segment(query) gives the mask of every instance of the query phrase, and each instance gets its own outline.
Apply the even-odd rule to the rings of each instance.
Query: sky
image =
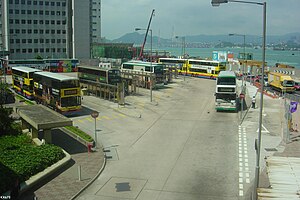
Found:
[[[187,36],[204,34],[207,35],[216,35],[233,33],[247,35],[262,35],[263,6],[241,3],[228,3],[222,4],[218,7],[213,7],[210,0],[102,0],[102,37],[109,39],[116,39],[127,33],[134,32],[134,28],[147,28],[152,10],[155,9],[155,15],[152,20],[151,27],[153,35],[165,38],[171,38],[175,36]],[[266,0],[267,4],[267,35],[282,35],[288,33],[300,32],[300,0]],[[263,2],[259,0],[255,2]]]

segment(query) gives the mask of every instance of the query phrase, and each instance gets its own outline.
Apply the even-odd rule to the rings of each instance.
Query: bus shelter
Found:
[[[43,131],[44,138],[47,144],[48,143],[52,143],[51,129],[56,128],[67,126],[72,126],[73,123],[72,120],[40,104],[36,105],[26,106],[19,106],[15,108],[16,113],[20,116],[22,124],[22,130],[27,129],[31,132],[32,139],[38,137],[38,133],[39,131]]]

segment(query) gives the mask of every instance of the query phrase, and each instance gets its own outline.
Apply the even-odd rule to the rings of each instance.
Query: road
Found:
[[[233,200],[240,199],[239,186],[238,127],[238,113],[216,113],[214,109],[214,96],[215,82],[210,80],[187,78],[186,81],[178,80],[165,89],[154,92],[154,103],[150,103],[146,91],[140,89],[140,96],[127,97],[128,107],[123,117],[110,103],[91,97],[84,97],[83,104],[99,111],[101,116],[97,122],[98,135],[104,146],[110,149],[108,162],[105,169],[98,179],[81,195],[78,199],[102,199],[106,200],[117,199],[157,200],[174,199],[224,199]],[[93,135],[94,131],[94,121],[85,116],[74,118],[74,124]],[[131,115],[126,115],[127,110]]]

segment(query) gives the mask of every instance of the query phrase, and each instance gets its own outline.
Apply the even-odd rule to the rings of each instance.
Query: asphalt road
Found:
[[[156,200],[177,199],[205,199],[209,200],[216,199],[232,200],[241,199],[239,192],[238,122],[238,113],[215,112],[214,101],[215,82],[211,80],[187,78],[185,82],[181,79],[170,85],[165,89],[154,92],[154,102],[150,103],[148,91],[140,89],[140,95],[125,98],[128,104],[123,108],[118,108],[111,103],[92,97],[84,97],[83,104],[100,112],[100,117],[97,121],[97,137],[108,151],[109,159],[106,168],[100,176],[78,199],[101,199],[105,200],[118,199]],[[74,124],[93,135],[94,133],[94,121],[86,116],[81,116],[74,118]]]

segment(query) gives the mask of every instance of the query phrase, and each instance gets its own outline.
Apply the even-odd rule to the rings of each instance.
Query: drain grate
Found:
[[[273,151],[277,151],[277,149],[275,148],[265,148],[265,150],[269,152]]]
[[[130,187],[129,182],[123,182],[121,183],[116,183],[115,188],[116,188],[116,192],[119,192],[130,191]]]

